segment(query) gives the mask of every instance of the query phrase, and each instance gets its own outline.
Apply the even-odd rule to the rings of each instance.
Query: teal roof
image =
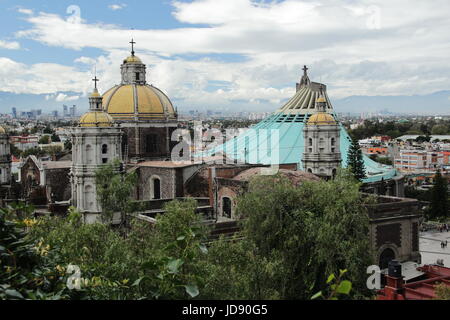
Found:
[[[221,145],[204,152],[203,156],[210,156],[224,152],[229,159],[236,160],[241,163],[266,165],[289,164],[296,163],[301,170],[304,147],[303,129],[310,116],[316,112],[315,102],[319,94],[323,94],[327,100],[329,113],[338,120],[332,109],[331,103],[326,93],[326,86],[320,83],[310,82],[305,73],[303,83],[298,86],[296,94],[281,108],[276,112],[241,134],[233,138]],[[397,171],[393,167],[380,164],[363,155],[367,178],[363,182],[373,182],[391,179],[397,175]],[[347,167],[347,157],[351,142],[350,138],[344,127],[341,124],[340,145],[343,166]]]

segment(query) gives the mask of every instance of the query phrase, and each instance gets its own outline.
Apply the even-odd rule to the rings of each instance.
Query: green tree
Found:
[[[46,245],[41,241],[35,242],[27,238],[27,229],[38,222],[36,220],[28,218],[18,218],[22,215],[16,210],[25,211],[31,211],[25,205],[18,205],[16,209],[12,207],[0,209],[0,300],[20,300],[24,299],[39,300],[49,299],[54,300],[65,299],[69,299],[69,293],[67,289],[65,273],[58,270],[52,262],[55,252],[50,246]]]
[[[444,220],[448,217],[449,204],[448,197],[448,183],[446,178],[442,176],[442,175],[439,169],[435,174],[434,185],[431,190],[431,202],[428,215],[431,220],[435,219]]]
[[[366,176],[364,162],[362,152],[359,145],[358,141],[354,139],[352,139],[352,143],[349,150],[347,163],[347,167],[348,167],[350,171],[357,180],[362,181]]]
[[[51,141],[54,142],[61,142],[61,141],[58,135],[55,134],[57,133],[53,133],[51,137]]]
[[[432,127],[431,134],[434,135],[446,135],[448,132],[448,127],[446,125],[440,124],[439,125],[435,125]]]
[[[152,253],[142,265],[145,276],[137,280],[133,285],[138,287],[142,298],[161,299],[178,299],[195,298],[200,294],[200,290],[205,286],[205,274],[200,263],[209,252],[204,244],[207,235],[206,230],[202,223],[202,217],[195,212],[197,204],[192,198],[185,201],[172,201],[165,205],[165,214],[157,216],[157,222],[151,235]]]
[[[210,250],[209,260],[221,262],[216,264],[211,263],[208,275],[209,282],[206,288],[216,298],[213,292],[227,296],[223,291],[232,292],[239,291],[247,296],[237,296],[246,299],[308,299],[315,293],[325,288],[327,274],[339,274],[339,269],[348,269],[351,281],[356,284],[354,294],[365,294],[365,268],[372,263],[368,235],[369,221],[365,205],[369,199],[362,198],[359,192],[359,185],[350,174],[343,170],[332,181],[306,182],[297,187],[293,186],[290,180],[279,175],[258,177],[251,180],[248,191],[238,199],[237,212],[242,219],[242,241],[213,244]],[[214,249],[217,245],[221,250]]]
[[[15,144],[11,144],[10,146],[11,150],[11,154],[15,157],[20,157],[20,156],[22,152]]]
[[[110,221],[114,213],[120,213],[122,223],[126,222],[125,221],[126,214],[133,212],[135,208],[135,203],[131,198],[132,192],[137,182],[137,175],[134,173],[128,173],[123,170],[123,166],[120,161],[116,159],[110,163],[104,165],[96,171],[95,176],[97,196],[103,212],[105,221]]]
[[[71,151],[72,149],[72,143],[70,139],[69,139],[65,141],[64,144],[64,149],[68,151]]]
[[[53,130],[48,126],[46,126],[43,131],[44,134],[48,134],[49,135],[53,134]]]
[[[35,155],[36,157],[40,157],[45,155],[45,151],[44,151],[38,147],[34,147],[36,148],[31,148],[26,150],[21,153],[21,156],[24,158],[26,158],[31,155]]]
[[[39,140],[39,144],[49,144],[51,143],[50,136],[48,135],[43,135]]]
[[[54,156],[58,155],[62,153],[62,147],[60,146],[50,145],[52,146],[47,146],[42,148],[42,151],[46,154],[51,155],[49,156]]]

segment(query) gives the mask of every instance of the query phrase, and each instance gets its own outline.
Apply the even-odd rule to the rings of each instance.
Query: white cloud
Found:
[[[124,57],[129,54],[129,37],[132,32],[137,42],[136,52],[149,66],[149,82],[158,86],[183,106],[224,107],[246,102],[256,107],[266,103],[268,109],[276,109],[273,103],[290,97],[294,91],[294,84],[300,76],[300,67],[304,64],[310,65],[311,79],[328,84],[332,98],[352,95],[421,94],[450,88],[450,63],[448,59],[450,51],[450,19],[446,16],[450,9],[450,2],[446,0],[425,1],[415,0],[400,0],[388,2],[381,0],[326,0],[305,1],[293,0],[266,2],[243,0],[195,0],[190,2],[173,2],[173,15],[178,21],[196,26],[168,29],[130,30],[119,26],[86,22],[74,23],[58,15],[46,13],[33,14],[26,18],[31,25],[30,29],[17,32],[18,37],[29,38],[48,45],[77,50],[84,48],[100,48],[105,53],[98,57],[80,57],[74,62],[97,67],[103,90],[120,81],[119,65]],[[49,75],[38,75],[30,72],[37,69],[37,65],[27,66],[30,79],[39,78],[42,83],[38,85],[31,84],[29,90],[54,92],[74,90],[78,92],[89,90],[89,80],[93,74],[79,71],[76,67],[52,66],[59,73],[59,84]],[[243,62],[225,62],[207,58],[200,58],[194,61],[183,57],[188,54],[233,54],[244,57]],[[221,84],[212,87],[211,81]]]
[[[28,9],[24,8],[19,8],[16,10],[20,13],[28,15],[32,15],[33,14],[33,10]]]
[[[82,92],[86,93],[90,88],[91,73],[79,71],[72,67],[48,63],[41,63],[28,65],[14,61],[8,58],[0,57],[0,85],[2,91],[15,93],[48,94],[71,91],[76,92]]]
[[[124,4],[111,4],[113,5],[109,5],[108,8],[114,11],[120,10],[125,8],[128,5]]]
[[[0,40],[0,48],[8,49],[13,50],[21,49],[20,48],[20,43],[19,43],[15,41],[10,42],[6,41]]]
[[[55,98],[56,101],[58,102],[75,101],[79,99],[81,97],[79,96],[69,96],[65,94],[61,93],[59,93]]]

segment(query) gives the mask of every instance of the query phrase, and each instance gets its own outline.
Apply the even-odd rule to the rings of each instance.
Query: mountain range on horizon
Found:
[[[375,96],[351,96],[339,99],[334,99],[330,96],[335,111],[339,113],[374,113],[387,111],[393,114],[441,115],[445,115],[450,114],[450,90],[445,90],[427,94],[421,95]],[[39,95],[33,94],[18,94],[6,92],[0,92],[0,114],[10,114],[13,107],[16,107],[18,112],[23,111],[29,111],[37,109],[42,109],[44,113],[50,113],[55,110],[62,112],[63,105],[77,105],[78,114],[88,110],[88,101],[87,97],[81,97],[77,100],[69,101],[58,101],[53,97],[49,98],[49,95],[43,94]],[[279,105],[271,107],[273,104],[268,102],[264,103],[264,110],[259,106],[248,106],[248,112],[267,112],[274,111],[283,105],[285,100]],[[197,107],[183,106],[182,101],[175,101],[180,112],[186,112],[192,109],[200,109]],[[74,92],[63,92],[62,94],[69,96],[78,95]],[[215,111],[223,110],[219,107],[209,107],[210,110]],[[238,112],[242,108],[236,108]],[[233,110],[232,106],[229,110]]]

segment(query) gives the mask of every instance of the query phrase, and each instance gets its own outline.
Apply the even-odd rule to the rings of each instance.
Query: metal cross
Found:
[[[94,81],[95,85],[95,89],[97,89],[97,82],[101,81],[95,76],[94,79],[91,80]]]
[[[304,72],[305,77],[307,75],[307,71],[310,69],[306,67],[308,66],[304,65],[304,67],[302,69]]]
[[[134,57],[134,52],[135,54],[134,49],[134,44],[136,44],[136,41],[135,43],[133,38],[130,43],[132,46],[132,51],[131,52]]]

